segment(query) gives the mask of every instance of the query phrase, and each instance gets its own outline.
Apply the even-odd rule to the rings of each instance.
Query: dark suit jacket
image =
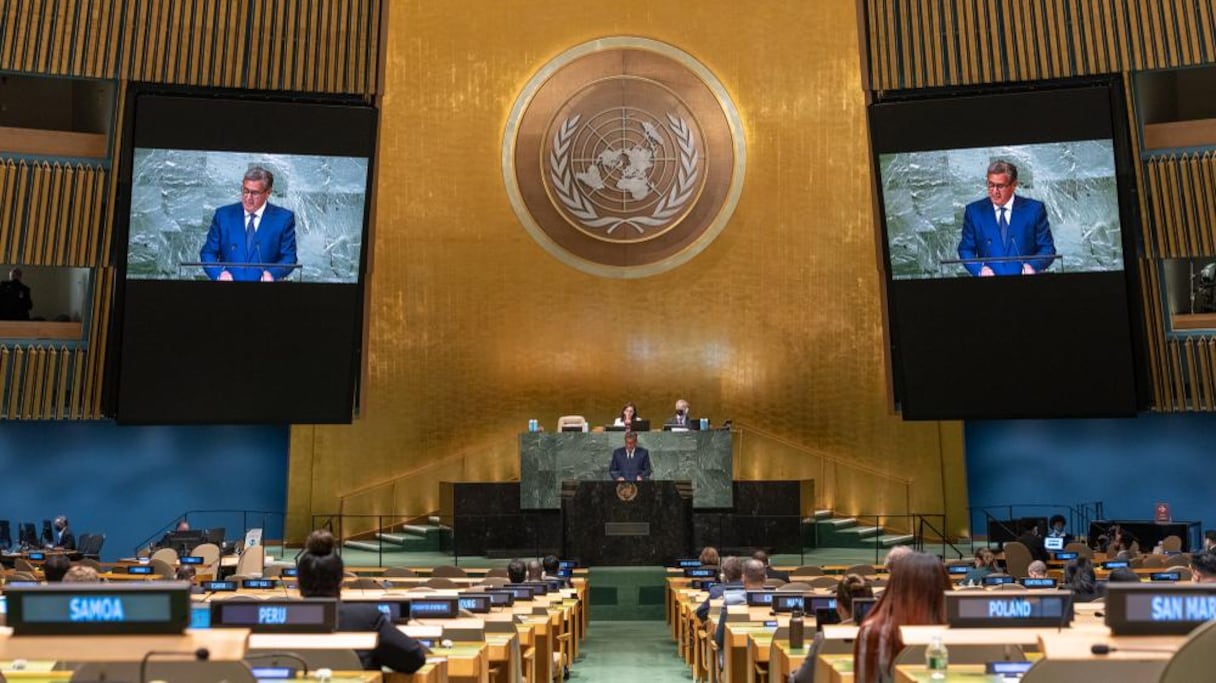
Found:
[[[0,320],[29,320],[32,307],[32,300],[30,288],[19,280],[6,280],[0,283]]]
[[[74,535],[69,528],[65,528],[63,531],[58,543],[54,543],[55,533],[52,531],[52,544],[56,547],[60,547],[66,550],[76,550],[76,543]]]
[[[421,644],[403,633],[379,611],[375,603],[339,603],[338,631],[353,632],[379,632],[379,640],[374,650],[357,652],[365,670],[379,671],[382,666],[403,673],[413,673],[423,666],[426,660],[426,650]]]
[[[676,426],[689,429],[690,430],[699,430],[699,418],[696,418],[690,415],[685,415],[683,424],[679,424],[679,416],[674,414],[664,423],[664,426]]]
[[[696,610],[695,612],[700,621],[704,621],[708,618],[708,614],[710,609],[710,601],[722,597],[725,590],[732,589],[741,589],[743,585],[740,581],[725,583],[718,583],[711,587],[708,592],[708,596]]]
[[[614,480],[618,478],[623,478],[627,481],[635,481],[639,475],[645,480],[651,479],[652,471],[648,451],[640,446],[635,448],[632,460],[628,459],[624,447],[614,450],[609,471],[610,477]]]
[[[770,567],[766,567],[766,576],[770,579],[779,579],[786,583],[790,583],[790,576],[788,572],[782,571],[769,566]]]
[[[997,275],[1017,275],[1021,273],[1023,263],[1028,264],[1037,272],[1045,271],[1054,261],[1047,258],[1031,258],[1035,256],[1054,256],[1056,252],[1045,206],[1042,202],[1015,195],[1008,223],[1006,242],[1002,243],[993,203],[987,198],[970,203],[965,207],[962,233],[958,249],[959,259],[974,259],[988,257],[1026,257],[1025,259],[985,263],[979,262],[963,264],[972,275],[979,275],[982,267],[986,265]]]
[[[242,204],[237,203],[220,207],[215,211],[205,243],[200,251],[200,261],[208,263],[271,263],[294,264],[297,259],[294,213],[284,208],[267,203],[260,222],[256,227],[253,248],[248,248],[245,232],[245,213]],[[213,280],[217,279],[223,270],[228,270],[236,281],[256,281],[261,278],[262,268],[226,268],[222,266],[204,267],[208,277]],[[292,272],[291,268],[272,267],[267,269],[276,280],[282,279]]]

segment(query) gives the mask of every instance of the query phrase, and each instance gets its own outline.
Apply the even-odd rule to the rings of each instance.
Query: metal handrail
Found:
[[[137,554],[143,549],[148,547],[152,542],[160,539],[167,533],[175,529],[178,522],[182,520],[188,520],[191,515],[220,514],[242,514],[241,536],[250,528],[249,521],[251,515],[260,517],[262,521],[262,528],[266,527],[265,521],[268,516],[277,516],[282,523],[284,535],[286,534],[286,513],[282,511],[248,510],[238,509],[195,509],[183,512],[177,515],[169,522],[159,527],[158,530],[135,546],[132,554]],[[280,557],[284,551],[281,547]]]

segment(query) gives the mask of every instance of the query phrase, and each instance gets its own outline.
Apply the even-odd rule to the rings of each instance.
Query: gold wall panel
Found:
[[[884,360],[883,323],[860,62],[857,8],[852,3],[779,0],[758,5],[719,0],[690,4],[624,0],[604,9],[540,0],[477,4],[476,12],[444,2],[393,2],[387,33],[369,306],[366,377],[360,414],[351,426],[293,426],[289,486],[289,536],[303,537],[313,513],[334,513],[343,494],[380,491],[350,498],[360,513],[416,515],[439,509],[438,480],[508,480],[518,477],[517,435],[533,417],[552,430],[560,414],[582,414],[597,425],[611,420],[625,400],[637,401],[642,416],[661,422],[680,396],[691,401],[694,413],[760,427],[781,440],[754,439],[739,452],[742,478],[817,476],[818,465],[807,449],[895,478],[909,479],[910,501],[890,492],[877,502],[869,488],[880,475],[858,476],[848,467],[833,501],[844,512],[882,512],[880,505],[938,513],[949,499],[952,532],[966,525],[961,429],[957,423],[906,423],[890,412]],[[688,264],[658,276],[626,281],[594,277],[565,266],[538,247],[514,217],[497,165],[508,110],[522,86],[542,64],[571,46],[609,35],[638,35],[670,43],[702,60],[730,91],[744,122],[750,164],[736,213],[716,241]]]
[[[1178,0],[1012,0],[1000,3],[983,0],[859,0],[868,33],[868,82],[872,90],[905,89],[939,86],[1048,79],[1196,65],[1216,61],[1216,14],[1210,1]]]

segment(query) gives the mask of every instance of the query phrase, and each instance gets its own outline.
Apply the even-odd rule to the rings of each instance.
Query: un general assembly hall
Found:
[[[610,4],[466,0],[0,0],[0,681],[178,683],[296,680],[410,683],[756,683],[970,681],[1200,683],[1216,668],[1216,507],[1207,488],[1216,440],[1216,5],[1210,0],[619,0]]]

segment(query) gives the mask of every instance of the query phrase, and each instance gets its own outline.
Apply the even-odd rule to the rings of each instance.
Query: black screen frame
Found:
[[[1148,382],[1137,256],[1143,252],[1135,171],[1122,76],[1114,76],[879,93],[867,110],[871,147],[879,261],[882,277],[893,406],[908,420],[1092,417],[1130,417],[1148,407]],[[881,154],[1107,138],[1113,143],[1123,254],[1123,271],[1045,274],[1031,278],[963,278],[899,280],[893,279],[880,165]],[[1030,364],[1032,350],[1042,348],[1051,330],[1073,341],[1041,368]],[[999,102],[1003,113],[1000,124],[950,125]],[[986,369],[989,357],[1000,359],[983,380],[951,367]],[[1001,382],[993,391],[967,391],[959,387],[994,381]],[[1025,329],[1016,329],[1009,322],[1033,314]],[[1108,116],[1095,118],[1092,105],[1099,102]],[[1078,298],[1072,309],[1056,302],[1065,297]],[[1019,383],[1029,372],[1033,366],[1037,381]],[[984,311],[996,301],[1008,310]],[[1014,329],[1006,339],[994,331]],[[1056,103],[1045,116],[1043,104]],[[968,318],[975,310],[988,315]]]
[[[123,424],[350,424],[358,408],[363,362],[367,279],[370,263],[380,109],[357,96],[329,95],[175,86],[138,82],[127,88],[110,258],[116,269],[102,412]],[[137,147],[355,156],[369,160],[357,280],[353,283],[284,283],[258,289],[255,283],[230,283],[217,298],[207,282],[126,279],[134,151]],[[204,366],[216,351],[224,357],[214,367],[232,368],[238,389],[208,386],[216,373],[173,363],[173,348]],[[198,328],[232,311],[230,330],[221,326],[210,344]],[[171,304],[196,314],[162,320]],[[256,125],[242,125],[241,112],[259,111]],[[232,347],[255,349],[247,360],[231,352]],[[264,321],[277,334],[270,336],[256,327]],[[267,367],[265,374],[238,371],[242,364],[257,371]],[[287,342],[287,355],[276,353],[279,341]],[[298,316],[299,311],[312,311],[311,321]],[[243,325],[257,333],[242,336]],[[153,342],[164,338],[164,349]],[[148,128],[149,118],[160,122]]]

